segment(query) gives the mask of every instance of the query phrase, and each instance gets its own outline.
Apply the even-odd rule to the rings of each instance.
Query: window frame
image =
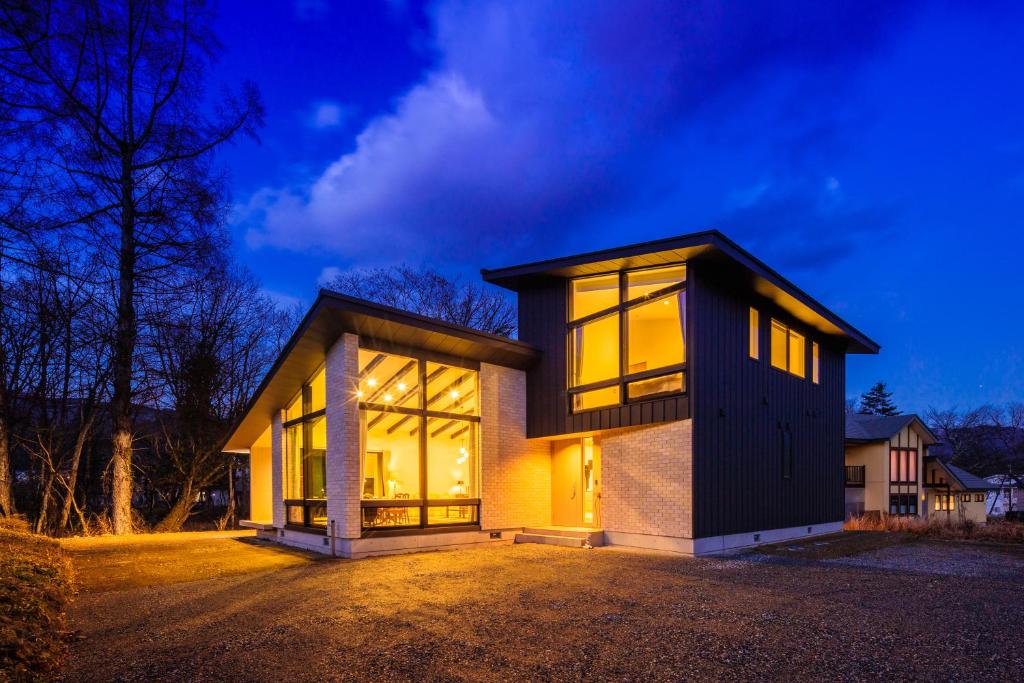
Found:
[[[359,465],[360,491],[365,474],[363,470],[366,453],[366,428],[363,414],[373,412],[405,415],[416,420],[419,466],[418,498],[404,499],[383,498],[366,500],[360,493],[360,515],[361,537],[369,537],[423,533],[431,533],[450,528],[469,530],[480,529],[481,500],[479,496],[472,498],[429,498],[428,492],[429,436],[428,419],[438,419],[475,423],[476,477],[479,486],[482,462],[480,426],[482,407],[480,399],[480,371],[479,364],[404,347],[398,350],[388,345],[360,343],[360,350],[407,357],[415,361],[419,389],[416,399],[416,407],[358,400],[357,405],[360,416],[360,446]],[[427,368],[432,363],[475,372],[476,414],[456,413],[431,409],[427,389],[430,379]],[[417,522],[405,525],[367,526],[367,511],[377,508],[419,508],[419,518]],[[464,521],[429,524],[429,507],[465,507],[472,508]]]
[[[285,506],[286,527],[304,530],[326,531],[326,523],[322,525],[313,522],[311,511],[316,507],[326,506],[327,497],[310,497],[307,490],[308,476],[306,469],[308,456],[306,452],[312,442],[312,433],[315,423],[326,416],[326,407],[312,411],[313,399],[312,383],[314,379],[327,371],[322,363],[302,384],[299,391],[293,399],[289,400],[282,412],[282,417],[286,416],[289,409],[298,402],[300,416],[282,422],[282,452],[286,463],[290,461],[288,444],[284,442],[288,437],[289,430],[294,427],[302,432],[302,450],[300,459],[302,496],[298,498],[289,497],[282,499]],[[301,508],[302,525],[287,521],[290,517],[289,513],[291,508]],[[282,487],[287,486],[287,477],[283,477]],[[326,472],[326,456],[324,468]]]
[[[566,378],[568,409],[571,414],[576,414],[628,405],[673,396],[681,396],[687,394],[687,360],[689,353],[688,329],[689,323],[689,300],[686,296],[687,282],[686,262],[677,262],[653,266],[647,266],[593,274],[566,279],[566,322],[565,326]],[[628,373],[628,316],[629,311],[673,295],[683,296],[685,301],[683,309],[683,362],[632,373]],[[575,331],[585,325],[613,315],[618,315],[618,375],[602,380],[573,386],[574,367],[573,348]],[[618,275],[618,304],[573,319],[573,286],[576,281],[607,276]],[[680,267],[684,269],[684,280],[630,299],[627,298],[629,274],[633,273]],[[672,375],[682,374],[682,389],[629,398],[629,384],[639,381]],[[598,406],[576,409],[574,405],[576,396],[592,391],[618,386],[618,402]]]
[[[899,484],[919,484],[918,478],[920,474],[918,466],[918,449],[915,447],[908,447],[890,446],[889,462],[890,464],[889,481],[890,485]],[[893,470],[893,455],[896,454],[896,471]],[[905,468],[907,477],[900,476]],[[910,478],[911,469],[913,469],[914,478]],[[913,462],[913,468],[910,467]]]

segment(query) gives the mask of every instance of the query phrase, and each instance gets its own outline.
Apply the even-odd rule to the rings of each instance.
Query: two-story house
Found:
[[[515,292],[519,301],[519,340],[501,338],[329,292],[321,292],[226,443],[224,450],[251,454],[251,523],[263,537],[349,557],[515,540],[610,544],[700,554],[840,530],[844,517],[844,382],[846,353],[877,353],[878,345],[719,232],[709,231],[624,247],[483,272],[484,280]]]
[[[983,525],[987,518],[985,505],[987,482],[964,470],[928,454],[928,448],[938,443],[937,437],[916,414],[889,416],[850,414],[846,416],[846,455],[845,459],[846,513],[848,517],[868,513],[915,517],[931,517],[950,520],[969,520]]]

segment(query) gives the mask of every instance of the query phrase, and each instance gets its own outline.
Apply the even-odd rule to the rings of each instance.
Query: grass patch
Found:
[[[52,540],[29,532],[27,526],[17,520],[0,520],[0,681],[25,681],[48,680],[58,673],[66,652],[67,631],[65,609],[73,593],[70,564],[60,546]]]
[[[866,515],[848,519],[844,525],[844,530],[849,531],[892,532],[911,535],[915,537],[946,540],[965,540],[998,543],[1013,543],[1024,544],[1024,523],[1007,521],[1000,519],[990,519],[986,525],[979,525],[969,520],[931,518],[905,517],[890,515]]]

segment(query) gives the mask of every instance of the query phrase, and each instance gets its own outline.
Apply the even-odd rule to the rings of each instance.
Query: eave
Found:
[[[695,260],[727,262],[741,267],[750,277],[749,285],[756,293],[772,301],[804,323],[828,335],[845,338],[848,353],[877,354],[880,348],[878,344],[788,280],[717,230],[709,230],[680,236],[497,269],[481,269],[483,280],[514,291],[519,291],[547,278],[570,278],[640,267],[648,267]]]

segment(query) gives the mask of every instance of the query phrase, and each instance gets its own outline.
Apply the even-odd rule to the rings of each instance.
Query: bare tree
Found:
[[[457,278],[449,278],[429,268],[416,270],[404,265],[393,269],[376,268],[355,270],[339,275],[327,284],[326,288],[377,302],[385,305],[487,332],[512,337],[517,330],[516,307],[504,294],[486,289],[480,285],[462,282]]]
[[[260,294],[256,283],[246,275],[226,270],[215,264],[192,282],[189,296],[173,309],[166,305],[154,341],[161,383],[167,389],[170,409],[162,414],[160,432],[153,441],[154,469],[150,476],[159,481],[163,490],[174,492],[174,499],[168,512],[156,527],[163,531],[178,531],[191,515],[198,492],[226,476],[232,476],[228,458],[219,450],[230,426],[244,408],[259,380],[275,358],[293,322],[290,315],[276,309],[268,298]]]
[[[219,225],[225,209],[223,187],[211,164],[214,150],[240,133],[253,134],[263,117],[256,86],[245,83],[239,96],[225,95],[211,107],[204,107],[202,73],[216,52],[206,7],[200,0],[125,0],[101,3],[96,0],[74,0],[64,3],[7,3],[0,5],[0,103],[32,125],[41,167],[55,189],[52,198],[62,211],[44,225],[48,228],[69,227],[106,258],[112,291],[111,376],[112,457],[111,518],[114,533],[131,533],[133,429],[133,400],[136,387],[140,329],[139,302],[160,287],[169,270],[192,264],[223,239]]]

